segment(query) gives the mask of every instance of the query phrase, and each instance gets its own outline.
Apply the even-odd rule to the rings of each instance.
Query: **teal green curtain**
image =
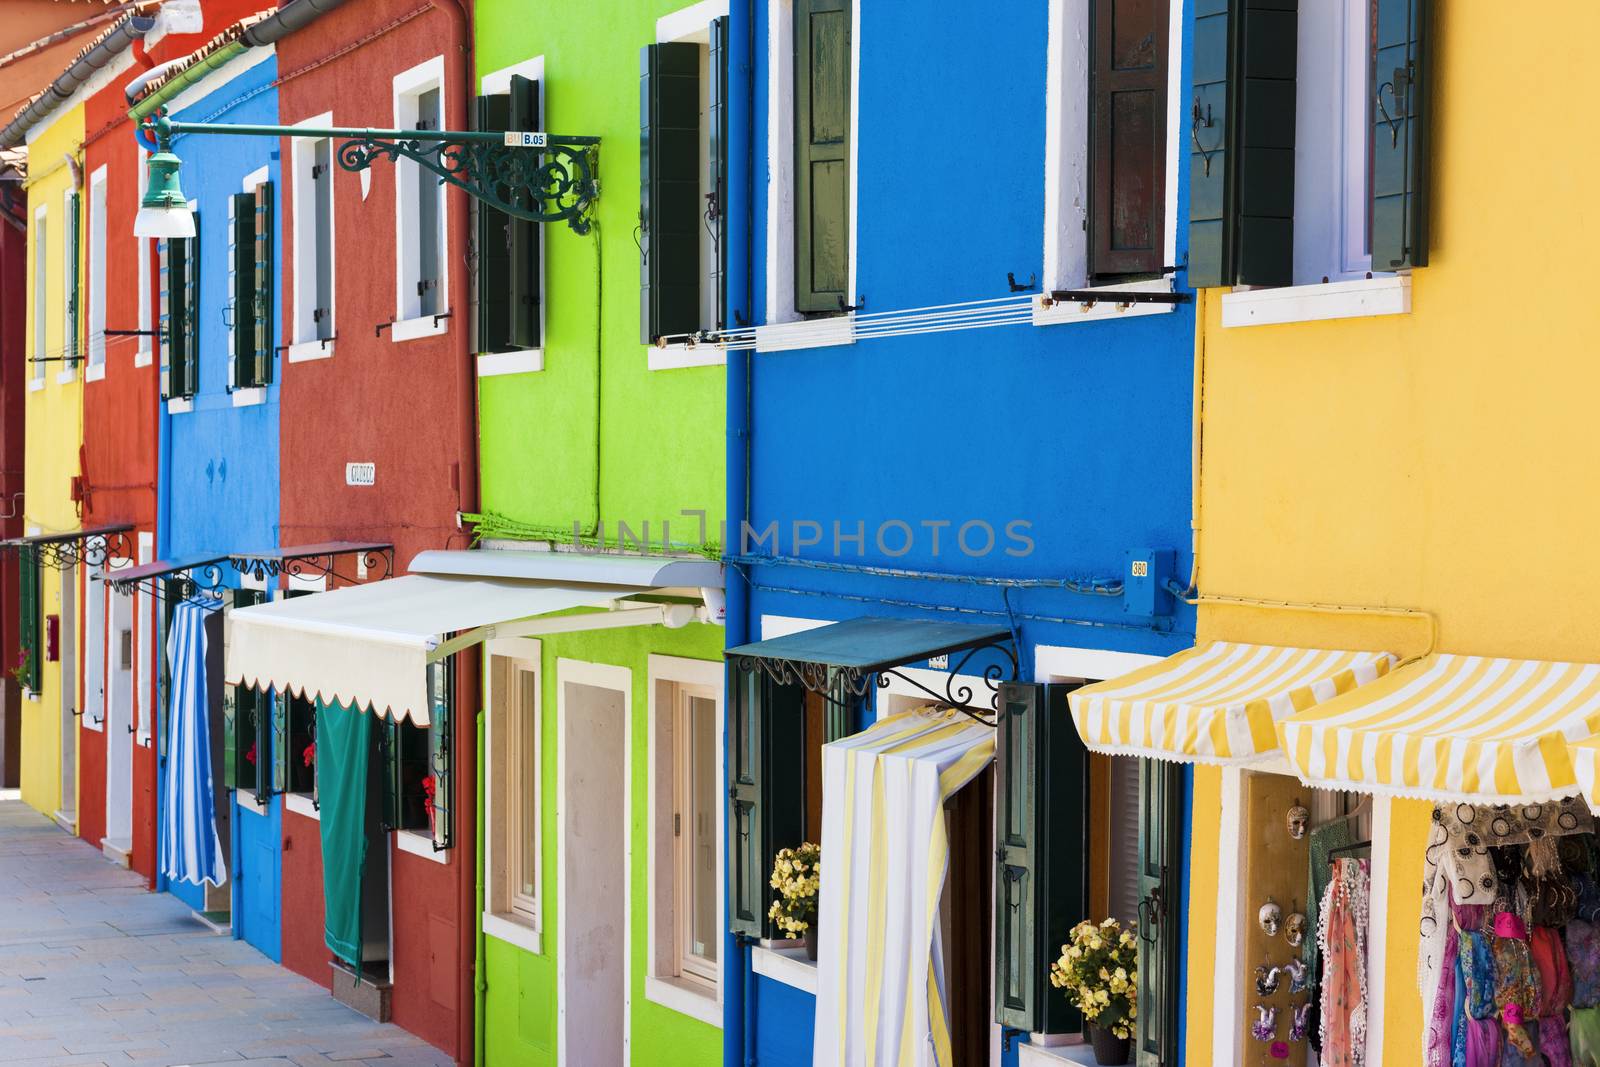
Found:
[[[326,945],[339,959],[360,970],[362,937],[362,884],[367,842],[368,765],[372,731],[367,715],[348,707],[317,702],[316,765],[323,865]]]

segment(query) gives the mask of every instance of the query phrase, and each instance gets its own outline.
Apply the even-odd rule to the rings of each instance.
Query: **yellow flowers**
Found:
[[[1071,931],[1069,944],[1063,945],[1060,958],[1050,966],[1051,986],[1061,988],[1086,1019],[1109,1029],[1118,1037],[1129,1038],[1133,1033],[1138,1000],[1137,936],[1122,929],[1115,918],[1107,918],[1099,923],[1081,922]]]
[[[781,850],[775,858],[769,886],[778,891],[778,899],[772,903],[768,916],[788,937],[800,937],[807,931],[816,915],[820,881],[820,845],[805,842],[796,848]]]

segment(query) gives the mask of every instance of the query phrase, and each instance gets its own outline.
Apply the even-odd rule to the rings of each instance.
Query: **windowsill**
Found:
[[[450,319],[445,317],[448,311],[433,315],[426,315],[415,318],[394,321],[389,330],[390,337],[393,342],[402,342],[410,340],[443,335],[448,331]]]
[[[136,354],[133,364],[134,368],[139,368],[151,366],[154,361],[153,352],[149,351],[144,351]]]
[[[814,995],[817,991],[817,963],[807,959],[803,945],[794,947],[771,947],[757,945],[752,947],[752,966],[756,973]]]
[[[103,732],[104,728],[103,723],[96,723],[86,714],[80,718],[83,729],[95,732]]]
[[[542,348],[478,354],[476,364],[478,378],[543,371],[544,367],[543,352]]]
[[[136,737],[136,743],[139,747],[148,748],[152,745],[152,737],[147,733],[140,732]]]
[[[727,362],[726,348],[710,343],[702,343],[691,346],[683,343],[676,343],[663,346],[647,346],[647,370],[658,371],[713,366],[725,366]]]
[[[29,380],[28,385],[28,389],[29,393],[42,391],[47,383],[43,377],[34,377]]]
[[[1047,307],[1042,305],[1042,298],[1033,302],[1032,319],[1034,325],[1043,326],[1140,317],[1173,313],[1178,305],[1163,303],[1119,303],[1112,301],[1059,301]],[[1172,277],[1109,285],[1086,287],[1084,291],[1169,293],[1174,291]]]
[[[78,377],[76,368],[61,370],[56,376],[55,380],[57,384],[66,384],[76,382]]]
[[[1222,326],[1241,327],[1388,315],[1409,314],[1411,309],[1411,278],[1407,275],[1386,275],[1350,281],[1229,292],[1222,296]]]
[[[678,978],[655,977],[647,975],[645,979],[645,996],[648,1001],[690,1017],[721,1030],[722,1024],[721,1004],[715,995],[702,987]]]
[[[168,398],[167,405],[167,413],[171,415],[192,412],[194,408],[194,402],[192,397]]]
[[[394,832],[393,837],[399,850],[446,866],[449,862],[450,849],[435,851],[433,837],[413,830],[400,830]]]
[[[284,806],[286,810],[316,821],[320,821],[320,814],[311,795],[300,793],[292,793],[285,795]]]
[[[1093,1065],[1097,1063],[1092,1046],[1075,1035],[1069,1039],[1072,1043],[1048,1046],[1029,1043],[1018,1046],[1018,1067],[1055,1067],[1060,1064],[1072,1064]]]
[[[757,326],[755,333],[755,349],[761,352],[777,352],[853,344],[855,340],[854,315],[850,314]]]
[[[100,381],[104,379],[106,375],[106,364],[103,362],[89,364],[85,373],[85,382],[91,382]]]
[[[292,344],[286,350],[287,362],[294,363],[330,358],[334,355],[334,338],[325,341],[321,340],[304,341]]]
[[[235,791],[235,798],[236,804],[241,811],[252,813],[259,816],[266,816],[269,810],[270,800],[266,803],[259,802],[252,794]]]
[[[520,920],[484,912],[482,916],[482,926],[485,935],[536,955],[542,955],[542,941],[540,932]]]
[[[266,401],[266,388],[262,386],[236,388],[231,394],[233,407],[238,408],[260,405]]]

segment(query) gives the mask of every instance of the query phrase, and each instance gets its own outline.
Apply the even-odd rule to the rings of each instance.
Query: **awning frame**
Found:
[[[860,700],[873,688],[888,688],[894,678],[927,695],[940,706],[951,708],[982,724],[996,727],[1001,683],[1017,680],[1020,667],[1013,637],[1009,631],[996,632],[931,648],[897,661],[843,666],[816,660],[740,653],[737,648],[724,653],[736,669],[748,672],[760,671],[778,685],[798,684],[838,708],[850,711],[852,704],[840,694]],[[907,663],[956,653],[963,653],[948,670],[942,693],[899,669]],[[974,703],[973,687],[961,680],[964,667],[982,652],[1000,652],[1010,664],[1009,677],[1002,663],[989,662],[979,677],[991,696],[987,707]]]
[[[94,568],[104,566],[111,558],[133,558],[133,545],[127,534],[135,528],[130,522],[83,529],[15,538],[0,542],[0,549],[21,553],[32,552],[40,564],[62,572],[82,563]]]
[[[283,574],[292,579],[311,581],[329,578],[339,578],[347,583],[381,580],[394,575],[394,547],[392,543],[378,542],[349,542],[336,541],[299,546],[291,546],[272,551],[237,553],[224,557],[236,573],[261,580],[276,578]],[[338,559],[349,556],[356,558],[358,570],[365,571],[365,576],[339,574],[335,569]]]
[[[427,663],[433,663],[492,639],[542,636],[557,633],[580,632],[661,624],[671,628],[680,627],[695,617],[695,610],[687,604],[652,604],[646,607],[626,608],[615,606],[603,613],[587,612],[576,615],[531,618],[478,627],[442,641],[429,651],[426,657]]]

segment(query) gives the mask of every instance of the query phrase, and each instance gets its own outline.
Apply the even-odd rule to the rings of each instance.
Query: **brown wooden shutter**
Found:
[[[1091,12],[1091,147],[1090,272],[1097,276],[1159,273],[1163,267],[1165,198],[1168,5],[1160,0],[1094,0]]]

